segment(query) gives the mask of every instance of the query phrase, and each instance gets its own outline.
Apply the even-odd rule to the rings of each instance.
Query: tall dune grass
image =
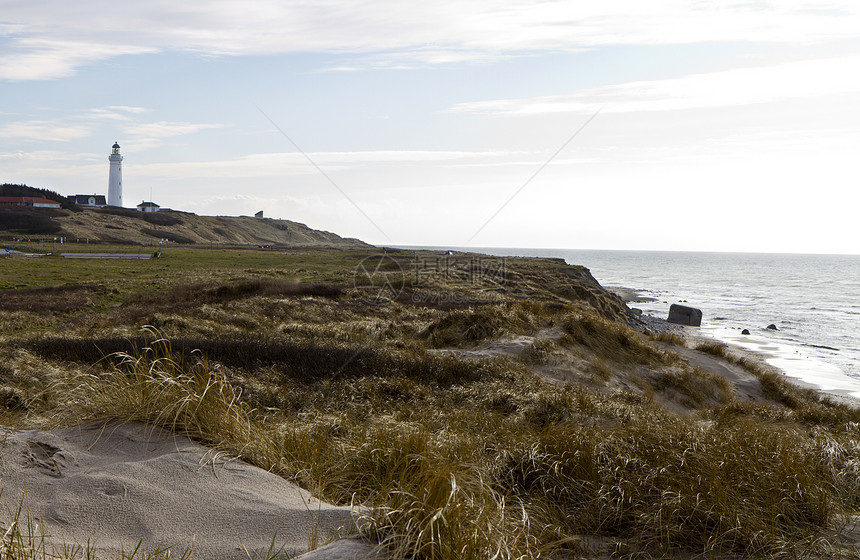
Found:
[[[88,420],[140,420],[190,435],[210,445],[295,481],[325,500],[366,507],[362,531],[413,560],[571,558],[602,556],[676,558],[685,555],[719,557],[812,558],[827,554],[851,556],[832,530],[860,507],[860,412],[793,387],[781,377],[738,359],[762,381],[765,402],[740,402],[723,379],[690,366],[622,322],[626,309],[592,282],[572,286],[570,273],[589,280],[586,271],[551,262],[551,266],[530,261],[505,271],[486,287],[494,298],[485,298],[465,285],[434,285],[440,289],[461,290],[473,298],[454,306],[398,300],[378,306],[363,305],[360,294],[330,287],[351,282],[342,265],[365,255],[242,256],[239,270],[222,255],[215,270],[183,264],[181,282],[145,277],[158,293],[138,282],[120,295],[92,292],[94,307],[105,305],[104,312],[64,316],[64,292],[55,311],[43,317],[23,309],[0,310],[0,330],[8,343],[0,350],[0,396],[17,423],[36,422],[47,416],[56,425]],[[507,336],[553,332],[517,359],[461,360],[426,348],[472,347]],[[542,381],[533,372],[561,365],[586,382],[557,385]],[[310,287],[279,280],[253,280],[265,265],[265,277],[286,278],[305,274],[303,259],[315,263]],[[137,335],[152,318],[162,330]],[[674,413],[658,403],[670,403],[686,413]],[[735,359],[718,347],[709,349],[727,359]],[[669,336],[656,338],[663,343],[679,343]],[[295,270],[283,271],[288,256]]]
[[[169,342],[153,333],[148,344],[121,356],[114,369],[77,378],[61,418],[141,420],[191,435],[296,481],[330,501],[366,505],[364,533],[410,558],[435,560],[536,558],[564,551],[580,554],[606,553],[595,542],[602,542],[629,553],[669,557],[678,551],[778,558],[821,554],[824,532],[857,503],[860,462],[860,430],[852,423],[811,428],[800,416],[770,417],[736,404],[716,409],[706,418],[672,414],[652,403],[596,393],[581,387],[553,387],[514,369],[504,373],[485,364],[428,360],[437,374],[324,378],[295,387],[298,409],[262,409],[251,394],[237,388],[242,380],[215,366],[199,353],[176,353]],[[447,384],[437,383],[448,367],[471,372]]]
[[[560,321],[564,334],[561,341],[569,345],[576,345],[589,349],[602,359],[623,364],[649,364],[668,363],[673,361],[673,356],[658,349],[652,345],[643,337],[622,323],[609,320],[591,313],[573,313],[565,315]]]

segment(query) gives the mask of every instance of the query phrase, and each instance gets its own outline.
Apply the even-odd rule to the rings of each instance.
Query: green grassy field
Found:
[[[745,401],[724,378],[692,366],[670,348],[684,341],[675,336],[652,337],[626,326],[622,302],[599,288],[582,269],[550,259],[511,259],[394,251],[374,260],[375,250],[171,248],[160,259],[135,261],[78,261],[49,257],[0,259],[0,410],[6,424],[17,427],[50,427],[90,420],[137,419],[178,430],[296,482],[332,503],[361,503],[369,507],[364,532],[408,557],[438,560],[508,558],[651,557],[857,557],[854,541],[844,529],[860,505],[860,411],[795,388],[757,364],[746,364],[762,380],[763,400]],[[703,349],[729,360],[724,349]]]
[[[227,281],[256,274],[298,281],[322,281],[327,278],[334,280],[353,267],[363,258],[374,253],[374,250],[345,252],[319,249],[314,251],[298,250],[266,251],[257,249],[239,248],[234,249],[173,247],[165,249],[103,244],[95,245],[67,244],[57,252],[144,253],[160,252],[160,258],[147,260],[97,259],[64,259],[55,255],[33,258],[8,258],[3,260],[3,274],[0,278],[0,289],[33,288],[83,284],[103,284],[126,294],[162,290],[181,283]]]

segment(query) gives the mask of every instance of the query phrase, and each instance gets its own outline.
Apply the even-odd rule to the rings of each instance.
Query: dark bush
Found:
[[[164,305],[172,307],[183,304],[221,303],[258,296],[275,297],[302,297],[306,296],[327,297],[336,297],[342,294],[342,289],[336,286],[321,284],[303,284],[270,278],[260,278],[219,285],[199,284],[179,286],[166,293],[158,293],[142,294],[130,300],[130,304],[144,304],[152,309]]]
[[[503,332],[505,324],[500,314],[487,310],[474,311],[470,310],[455,311],[432,323],[421,333],[432,347],[454,347],[475,345],[483,341],[495,338]]]
[[[492,362],[472,362],[444,356],[423,356],[398,351],[323,345],[269,339],[257,336],[211,339],[176,338],[168,340],[174,357],[182,362],[202,356],[230,367],[254,371],[272,368],[288,378],[309,381],[340,377],[389,377],[398,376],[443,386],[472,382],[507,375],[506,368]],[[27,347],[46,358],[91,364],[107,359],[109,363],[119,361],[118,353],[133,354],[152,343],[151,339],[140,336],[132,338],[111,337],[92,339],[80,339],[60,337],[48,337],[23,343]]]
[[[142,215],[143,220],[151,224],[161,226],[170,226],[182,224],[183,220],[173,213],[167,212],[143,212]]]
[[[0,228],[10,232],[31,235],[53,235],[61,232],[63,227],[52,218],[63,214],[51,209],[21,207],[7,208],[0,207]]]
[[[43,313],[50,312],[64,313],[84,309],[92,300],[92,296],[103,293],[107,290],[103,286],[95,285],[69,285],[65,286],[25,289],[5,290],[0,301],[0,309],[8,311],[24,310]]]
[[[27,408],[27,404],[25,399],[18,390],[8,387],[2,387],[0,390],[0,407],[4,408],[7,410],[12,411],[23,410]]]
[[[98,212],[105,214],[121,216],[140,219],[143,213],[135,209],[108,206],[103,208],[97,209]]]

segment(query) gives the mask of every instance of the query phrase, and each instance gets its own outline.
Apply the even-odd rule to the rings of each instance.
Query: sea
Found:
[[[475,252],[499,256],[561,257],[569,264],[586,266],[603,287],[623,287],[637,291],[641,297],[654,300],[628,304],[650,315],[667,319],[670,304],[679,303],[702,309],[703,317],[699,333],[726,343],[743,347],[761,354],[768,362],[790,376],[829,392],[860,398],[860,255],[824,255],[594,250],[431,247],[437,249]],[[750,334],[740,334],[746,328]]]

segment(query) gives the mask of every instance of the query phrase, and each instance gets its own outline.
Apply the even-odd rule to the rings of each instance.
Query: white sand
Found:
[[[849,376],[836,366],[804,354],[800,348],[754,334],[742,335],[740,331],[724,328],[703,326],[700,330],[702,334],[718,340],[753,352],[759,356],[768,364],[780,370],[788,377],[795,381],[833,395],[860,399],[860,380]]]
[[[277,547],[292,555],[308,550],[308,538],[316,524],[322,545],[331,535],[349,530],[353,521],[350,508],[321,503],[307,492],[273,474],[211,450],[184,437],[136,423],[104,427],[98,423],[62,430],[6,432],[0,453],[0,517],[4,527],[23,499],[40,534],[45,533],[48,545],[95,543],[103,557],[116,557],[120,551],[130,552],[142,538],[144,549],[151,552],[157,547],[173,546],[173,558],[192,546],[195,559],[248,559],[243,547],[254,557],[263,557],[274,536]]]

